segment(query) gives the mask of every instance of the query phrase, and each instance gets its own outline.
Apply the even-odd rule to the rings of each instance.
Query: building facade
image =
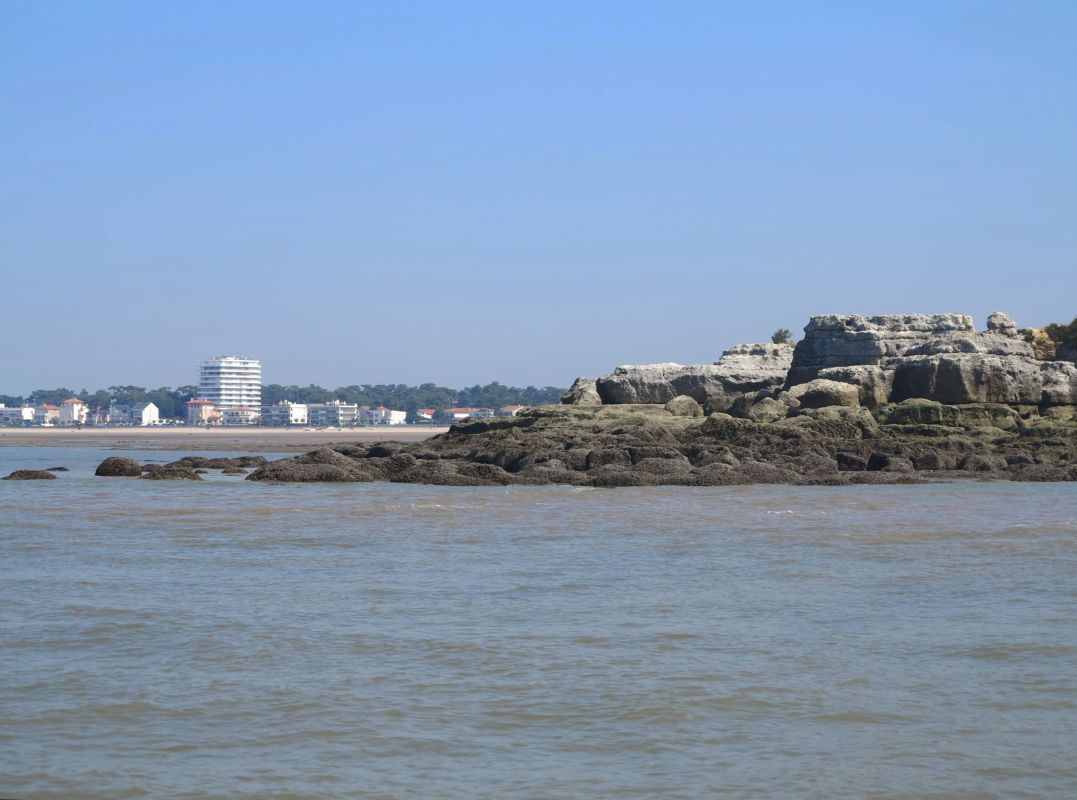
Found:
[[[357,404],[347,404],[336,400],[331,402],[322,404],[307,404],[309,425],[316,427],[340,427],[353,426],[358,422],[359,408]]]
[[[34,425],[50,426],[57,424],[59,419],[60,407],[52,404],[42,404],[34,407]]]
[[[217,423],[220,419],[219,413],[210,400],[202,398],[198,398],[187,401],[186,405],[187,415],[187,424],[192,425],[205,425]]]
[[[261,393],[262,377],[260,361],[246,357],[228,356],[218,356],[201,361],[199,379],[199,397],[208,400],[219,410],[238,407],[257,408],[261,406]]]
[[[0,425],[15,426],[28,426],[34,423],[34,408],[30,407],[7,407],[3,404],[0,404]]]
[[[58,416],[58,424],[63,425],[81,425],[86,423],[89,413],[89,409],[86,403],[79,399],[73,397],[64,400],[60,408]]]
[[[234,408],[224,409],[221,413],[221,423],[228,426],[241,425],[253,425],[257,424],[260,418],[260,413],[258,409],[246,407],[232,407]]]
[[[160,420],[158,407],[153,402],[145,402],[129,405],[112,403],[109,408],[107,421],[111,424],[126,424],[138,426],[147,426],[159,424]]]
[[[406,411],[391,410],[383,406],[363,411],[363,424],[368,425],[403,425],[406,421]]]
[[[261,407],[261,425],[279,427],[293,425],[306,425],[308,421],[308,408],[306,404],[293,403],[289,401],[283,401],[274,405],[265,405]]]

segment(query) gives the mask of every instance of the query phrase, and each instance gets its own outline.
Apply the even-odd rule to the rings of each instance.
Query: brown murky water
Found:
[[[2,448],[0,470],[66,464],[72,471],[49,483],[0,483],[0,797],[425,798],[1064,798],[1077,794],[1077,486],[1062,484],[965,483],[909,487],[650,489],[602,491],[561,488],[466,489],[392,485],[264,485],[217,477],[200,484],[92,478],[92,465],[116,451]]]

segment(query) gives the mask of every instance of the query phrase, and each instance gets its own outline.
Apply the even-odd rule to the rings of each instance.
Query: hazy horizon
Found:
[[[403,7],[329,2],[314,7],[245,3],[168,7],[125,3],[10,3],[0,8],[0,99],[11,112],[0,126],[0,302],[9,341],[0,360],[0,392],[195,383],[200,359],[226,352],[261,358],[265,383],[337,385],[430,382],[454,388],[490,383],[567,386],[577,375],[600,376],[621,363],[709,362],[736,342],[765,341],[777,327],[799,331],[813,313],[968,313],[981,329],[990,311],[1006,310],[1023,326],[1069,321],[1077,312],[1077,5],[1058,2],[1027,4],[622,4],[606,7],[553,2],[536,6],[471,3]]]

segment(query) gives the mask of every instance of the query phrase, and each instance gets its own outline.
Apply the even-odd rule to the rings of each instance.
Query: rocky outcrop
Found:
[[[671,414],[675,416],[690,417],[701,417],[705,415],[702,406],[694,399],[685,395],[681,395],[671,400],[664,405],[664,409]]]
[[[782,417],[767,423],[720,412],[701,418],[674,415],[660,405],[547,406],[526,411],[513,418],[464,422],[424,442],[391,447],[352,445],[323,448],[299,457],[272,462],[249,475],[247,480],[308,481],[385,481],[480,486],[558,483],[597,487],[612,487],[666,484],[702,486],[754,483],[832,484],[913,482],[950,476],[1023,480],[1077,480],[1077,421],[1027,410],[1023,415],[1008,405],[979,404],[957,406],[922,400],[883,405],[873,411],[858,406],[796,407],[762,391],[753,405],[737,405],[738,414],[764,403],[787,409]],[[857,390],[853,387],[842,395],[851,399]]]
[[[116,477],[139,477],[142,473],[142,467],[136,459],[125,457],[109,457],[102,461],[95,470],[95,476]]]
[[[1034,357],[1038,360],[1043,361],[1051,361],[1055,359],[1058,345],[1048,334],[1044,328],[1031,328],[1021,330],[1022,337],[1032,348]]]
[[[20,481],[31,480],[55,480],[56,476],[47,470],[15,470],[0,480]]]
[[[1043,406],[1077,405],[1077,364],[1066,361],[1043,362],[1040,366],[1043,381],[1041,402]]]
[[[987,319],[987,331],[991,333],[1013,338],[1017,338],[1019,334],[1017,326],[1013,318],[1003,312],[997,311],[990,314]]]
[[[896,366],[892,399],[925,398],[951,404],[980,403],[1039,404],[1042,395],[1043,379],[1039,364],[1030,357],[1004,356],[987,354],[953,353],[953,354],[916,356],[901,359]]]
[[[180,466],[172,464],[161,465],[157,464],[151,464],[143,467],[142,479],[151,480],[188,480],[199,481],[203,480],[201,476],[200,471],[187,466]]]
[[[202,456],[185,456],[166,465],[170,467],[175,467],[197,469],[215,469],[254,468],[266,465],[270,461],[263,456],[246,455],[235,457],[215,457],[211,458]]]
[[[687,395],[702,405],[726,407],[740,394],[781,388],[792,357],[792,346],[785,344],[741,344],[726,350],[714,365],[682,365],[675,363],[618,366],[611,374],[597,380],[596,387],[603,404],[663,404],[680,395]]]
[[[860,366],[832,367],[819,370],[819,378],[854,385],[858,390],[860,404],[871,409],[889,402],[894,382],[894,369],[876,366],[862,365]]]
[[[860,406],[859,397],[859,389],[854,385],[826,379],[816,379],[807,383],[798,385],[790,389],[788,394],[798,400],[800,408],[820,408],[832,406],[847,407],[856,407]]]
[[[591,406],[602,405],[602,400],[597,390],[595,380],[584,377],[578,377],[561,399],[562,404],[570,405]]]
[[[868,317],[857,315],[825,315],[812,317],[804,330],[805,336],[796,346],[786,383],[786,388],[817,378],[821,370],[831,367],[868,366],[881,366],[889,359],[902,355],[907,349],[941,334],[972,331],[972,319],[962,314],[937,314],[933,315],[892,315]]]

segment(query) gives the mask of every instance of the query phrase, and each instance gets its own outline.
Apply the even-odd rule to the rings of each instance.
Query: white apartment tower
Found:
[[[259,360],[244,357],[230,356],[218,356],[202,361],[200,365],[199,398],[209,400],[217,410],[238,407],[261,407],[261,366]]]

